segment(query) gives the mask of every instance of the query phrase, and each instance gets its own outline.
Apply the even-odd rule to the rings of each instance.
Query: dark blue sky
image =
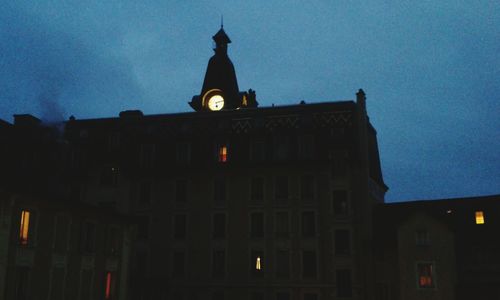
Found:
[[[123,109],[140,109],[147,114],[191,111],[187,102],[200,91],[207,62],[212,53],[211,37],[219,28],[222,13],[226,31],[232,40],[229,53],[235,66],[241,90],[256,89],[258,101],[264,106],[287,104],[354,99],[356,90],[363,87],[367,95],[369,117],[377,130],[384,175],[390,190],[386,199],[393,201],[482,195],[500,193],[500,1],[269,1],[163,1],[122,1],[19,1],[3,4],[0,13],[0,118],[12,122],[12,114],[30,113],[49,121],[67,119],[71,114],[80,119],[115,116]]]

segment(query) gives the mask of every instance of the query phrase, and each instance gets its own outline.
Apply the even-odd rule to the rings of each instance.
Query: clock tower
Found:
[[[237,80],[234,67],[227,53],[227,46],[231,41],[221,25],[221,29],[212,37],[215,43],[214,54],[209,61],[200,95],[193,96],[190,105],[195,111],[213,111],[228,110],[244,108],[253,108],[258,106],[255,93],[251,88],[249,91],[240,92],[238,86]]]

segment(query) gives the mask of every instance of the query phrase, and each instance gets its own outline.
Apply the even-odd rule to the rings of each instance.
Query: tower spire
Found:
[[[223,14],[221,14],[221,29],[223,29]]]

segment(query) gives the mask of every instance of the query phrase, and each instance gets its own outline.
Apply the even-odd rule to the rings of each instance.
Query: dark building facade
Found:
[[[495,294],[496,273],[484,265],[474,270],[484,275],[470,277],[470,270],[477,266],[469,259],[470,245],[479,236],[471,231],[499,227],[488,219],[499,210],[487,209],[485,227],[460,227],[462,202],[446,201],[457,221],[450,222],[449,214],[442,215],[441,200],[407,204],[384,204],[385,185],[381,171],[376,132],[367,115],[365,93],[360,89],[352,100],[282,106],[260,107],[254,90],[240,92],[234,67],[228,55],[229,38],[222,27],[213,37],[215,44],[214,55],[210,58],[200,94],[193,96],[189,104],[195,111],[188,113],[145,115],[139,110],[122,111],[118,117],[80,120],[73,118],[63,124],[48,125],[29,115],[16,115],[14,124],[0,121],[0,138],[7,147],[0,147],[4,173],[0,173],[1,223],[9,225],[0,231],[10,242],[0,248],[0,294],[7,299],[27,299],[36,293],[42,299],[249,299],[253,300],[400,299],[452,299],[471,294],[478,286]],[[58,244],[59,216],[69,219],[67,247],[62,256],[53,248]],[[65,266],[56,287],[40,274],[52,274],[54,266]],[[17,270],[26,255],[32,259],[28,269]],[[492,257],[497,243],[481,244]],[[26,225],[27,211],[30,217],[39,216],[37,225]],[[36,246],[25,241],[34,231],[38,235]],[[499,198],[477,200],[492,203]],[[54,296],[52,290],[63,292]]]

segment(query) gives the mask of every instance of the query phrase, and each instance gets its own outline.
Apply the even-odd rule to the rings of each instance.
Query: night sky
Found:
[[[50,122],[63,120],[73,115],[78,119],[118,116],[121,110],[140,109],[147,114],[192,111],[187,102],[200,91],[208,60],[213,53],[211,36],[219,29],[222,14],[225,30],[233,41],[228,50],[236,69],[240,90],[255,89],[261,106],[278,105],[355,99],[355,92],[362,87],[366,93],[370,120],[377,130],[383,171],[389,190],[387,200],[396,201],[500,194],[500,1],[270,1],[101,1],[15,1],[3,1],[0,11],[0,118],[12,122],[12,114],[30,113]]]

